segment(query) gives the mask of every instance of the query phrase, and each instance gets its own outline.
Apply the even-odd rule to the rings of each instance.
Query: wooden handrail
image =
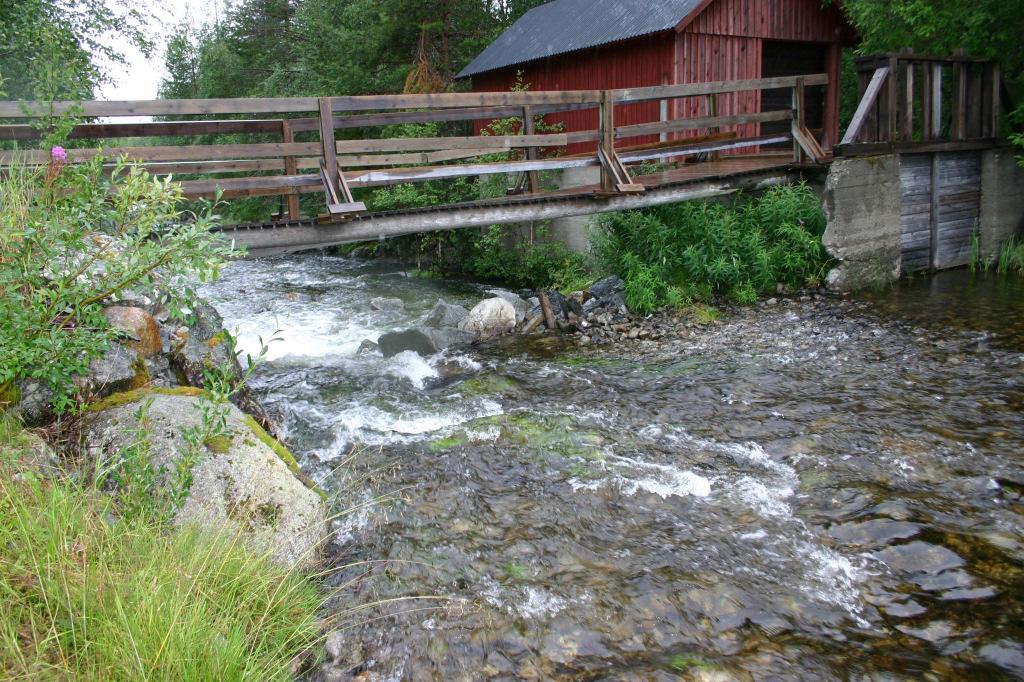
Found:
[[[331,214],[344,219],[360,209],[348,188],[508,172],[528,173],[530,191],[539,189],[538,171],[600,165],[605,193],[644,192],[631,178],[626,163],[774,144],[798,139],[798,149],[818,151],[802,124],[790,132],[723,139],[700,138],[700,143],[669,139],[672,134],[688,131],[719,131],[725,127],[793,120],[794,110],[721,113],[716,95],[753,90],[791,88],[802,93],[805,87],[828,84],[827,74],[807,75],[607,90],[543,91],[350,96],[313,98],[259,98],[71,103],[0,102],[0,119],[23,119],[0,125],[0,140],[38,140],[42,133],[22,120],[73,110],[85,117],[111,117],[116,120],[76,125],[72,137],[83,139],[178,136],[233,133],[271,135],[270,141],[204,145],[200,144],[95,147],[67,150],[70,163],[83,162],[95,157],[127,157],[159,175],[224,175],[242,173],[274,173],[270,176],[214,178],[181,182],[188,196],[211,196],[220,186],[228,197],[274,195],[285,196],[290,217],[298,216],[298,193],[324,191]],[[336,130],[380,127],[406,123],[491,120],[518,117],[525,123],[517,135],[456,135],[416,138],[336,139]],[[707,115],[627,125],[614,123],[623,105],[686,97],[707,97]],[[599,129],[541,134],[532,129],[535,115],[598,109]],[[540,158],[539,149],[598,142],[599,152],[575,157]],[[47,150],[0,151],[0,163],[49,164],[50,156]],[[210,116],[241,115],[237,119],[116,122],[118,116]],[[662,143],[649,149],[624,150],[617,140],[658,135]],[[448,166],[443,163],[505,152],[517,153],[523,160],[479,161]],[[278,113],[281,117],[247,119],[243,117]]]
[[[639,102],[645,101],[755,90],[790,88],[797,86],[798,79],[802,79],[805,86],[828,85],[828,74],[821,73],[798,76],[789,76],[753,79],[656,86],[612,90],[616,103]]]

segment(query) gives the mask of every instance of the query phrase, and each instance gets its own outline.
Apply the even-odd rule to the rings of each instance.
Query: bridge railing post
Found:
[[[289,220],[296,220],[300,218],[300,208],[298,192],[296,188],[290,188],[286,196],[287,204],[287,215]],[[289,144],[294,142],[294,136],[291,124],[286,120],[281,120],[281,135],[283,143]],[[283,158],[285,174],[290,176],[297,175],[297,164],[295,156],[286,156]]]
[[[533,107],[529,105],[523,106],[523,134],[530,136],[535,135],[535,127]],[[529,193],[536,193],[540,191],[539,175],[538,171],[527,171],[527,185]],[[531,146],[527,146],[525,152],[525,157],[527,161],[536,161],[539,157],[539,151],[537,147]]]
[[[799,131],[805,128],[805,107],[804,103],[805,95],[804,82],[802,78],[798,78],[792,90],[792,106],[794,130]],[[794,163],[802,163],[804,160],[804,155],[802,147],[799,140],[798,135],[794,135],[793,144]]]
[[[609,90],[602,90],[601,94],[599,116],[599,146],[606,158],[611,158],[614,151],[614,96]],[[607,163],[601,163],[601,188],[603,192],[614,192],[616,188],[616,179]]]

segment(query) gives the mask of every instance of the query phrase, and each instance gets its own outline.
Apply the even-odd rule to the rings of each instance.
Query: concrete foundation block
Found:
[[[828,277],[829,286],[843,291],[879,285],[898,279],[900,272],[900,236],[901,194],[898,156],[886,155],[862,158],[836,160],[832,165],[826,181],[823,204],[828,224],[822,240],[828,252],[840,262]]]
[[[982,190],[979,221],[981,256],[986,257],[996,257],[1002,245],[1012,236],[1024,233],[1024,169],[1018,164],[1016,149],[999,148],[984,151],[981,155],[981,186]]]

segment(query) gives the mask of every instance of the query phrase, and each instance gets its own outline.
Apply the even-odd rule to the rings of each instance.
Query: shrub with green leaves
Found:
[[[594,237],[596,255],[601,265],[625,279],[627,303],[632,310],[646,314],[664,305],[679,305],[692,301],[706,301],[719,294],[744,305],[755,302],[759,293],[772,291],[779,282],[792,286],[820,283],[829,259],[820,239],[826,223],[817,198],[807,185],[773,187],[758,197],[730,206],[707,202],[687,202],[610,215],[599,219]]]
[[[90,362],[107,348],[113,336],[102,315],[102,302],[136,294],[166,305],[171,314],[181,317],[194,297],[193,283],[216,277],[223,260],[231,252],[209,231],[217,219],[208,205],[199,213],[182,213],[178,207],[183,198],[180,187],[169,180],[156,180],[139,167],[119,160],[106,170],[100,157],[80,166],[63,165],[58,147],[49,166],[40,168],[14,165],[0,181],[0,320],[0,387],[23,377],[43,381],[54,391],[57,412],[65,411],[74,404],[73,375],[83,373]]]

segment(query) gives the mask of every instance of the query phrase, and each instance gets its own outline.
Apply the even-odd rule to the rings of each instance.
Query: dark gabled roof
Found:
[[[701,0],[554,0],[530,10],[511,26],[456,76],[461,78],[534,60],[672,29],[702,4]]]

